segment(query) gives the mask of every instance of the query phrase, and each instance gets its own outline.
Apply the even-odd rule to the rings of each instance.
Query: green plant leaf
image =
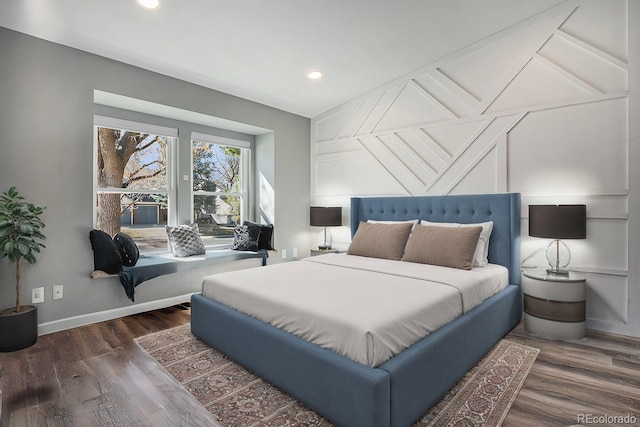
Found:
[[[11,187],[8,191],[0,195],[0,257],[5,257],[16,264],[16,270],[22,258],[31,264],[36,264],[35,254],[40,252],[40,249],[46,247],[40,242],[46,238],[40,230],[46,226],[40,218],[45,208],[26,201],[19,193],[15,187]],[[19,280],[16,284],[17,290],[20,285]]]

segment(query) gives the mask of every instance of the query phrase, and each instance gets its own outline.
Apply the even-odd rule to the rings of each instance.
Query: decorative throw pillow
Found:
[[[460,224],[462,223],[437,223],[420,220],[420,225],[426,225],[448,227],[468,227],[481,226],[482,230],[478,241],[474,255],[473,266],[486,266],[488,263],[488,253],[489,243],[493,227],[493,222],[491,221],[480,223]]]
[[[139,258],[139,250],[136,244],[132,238],[128,235],[124,233],[120,232],[113,237],[114,242],[120,253],[122,260],[123,266],[135,266]]]
[[[258,245],[258,249],[273,250],[273,246],[272,242],[274,227],[272,224],[267,225],[254,223],[249,221],[244,221],[242,224],[250,228],[258,228],[259,232]]]
[[[205,253],[205,248],[199,233],[199,229],[197,224],[193,224],[191,225],[166,226],[167,233],[171,250],[174,256],[179,257],[185,257],[203,254]]]
[[[406,244],[414,224],[413,222],[405,222],[393,224],[377,223],[360,222],[358,228],[348,249],[347,254],[352,255],[380,258],[395,260],[401,260]]]
[[[234,241],[232,246],[232,250],[247,251],[256,251],[260,248],[258,243],[261,230],[259,227],[250,227],[246,225],[237,225],[234,230]]]
[[[94,270],[100,270],[110,274],[118,274],[122,269],[122,259],[118,248],[109,234],[101,230],[94,230],[96,229],[90,231],[90,236],[89,236],[94,255]]]
[[[428,226],[420,225],[415,228],[409,241],[402,261],[404,261],[450,267],[468,270],[472,268],[474,255],[482,227],[478,226],[472,227],[450,227]]]

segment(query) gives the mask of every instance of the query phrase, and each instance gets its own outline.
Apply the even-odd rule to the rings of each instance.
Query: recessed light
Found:
[[[142,7],[148,9],[155,9],[159,7],[159,0],[136,0],[137,3]]]
[[[321,78],[322,77],[322,73],[319,71],[312,71],[307,75],[309,79],[316,80]]]

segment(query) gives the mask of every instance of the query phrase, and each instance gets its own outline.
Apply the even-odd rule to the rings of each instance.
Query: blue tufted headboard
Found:
[[[351,198],[351,235],[354,236],[360,221],[375,220],[405,220],[422,219],[433,222],[477,223],[490,221],[494,223],[489,245],[489,262],[502,265],[509,269],[511,284],[520,284],[520,217],[521,205],[519,192],[496,194],[429,196],[369,197],[361,198],[357,197]]]

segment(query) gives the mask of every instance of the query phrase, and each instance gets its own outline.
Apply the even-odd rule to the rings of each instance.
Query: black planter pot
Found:
[[[15,351],[26,348],[36,343],[38,336],[38,329],[37,306],[25,306],[29,309],[20,313],[4,314],[0,314],[0,352],[8,352]]]

